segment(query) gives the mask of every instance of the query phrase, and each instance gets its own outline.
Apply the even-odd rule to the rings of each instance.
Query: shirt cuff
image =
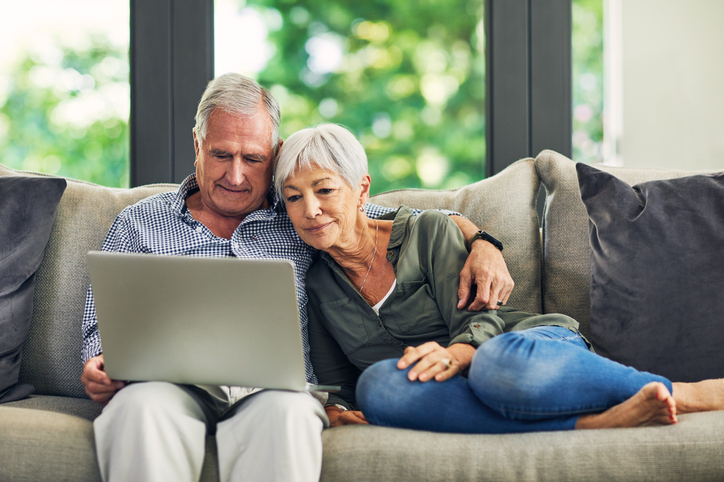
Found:
[[[324,406],[332,406],[339,405],[344,406],[348,410],[354,410],[354,407],[349,403],[336,394],[330,393],[327,402]]]

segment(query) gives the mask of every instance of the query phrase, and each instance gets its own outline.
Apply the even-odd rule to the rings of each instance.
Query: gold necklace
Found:
[[[363,289],[369,275],[371,271],[372,266],[374,262],[377,250],[378,230],[379,223],[377,219],[376,221],[375,241],[375,245],[372,260],[368,268],[368,269],[367,273],[359,290],[360,294],[361,293]]]

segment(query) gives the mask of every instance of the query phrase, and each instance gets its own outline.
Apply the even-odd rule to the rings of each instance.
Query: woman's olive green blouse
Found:
[[[330,395],[328,404],[339,403],[350,409],[355,407],[354,389],[360,372],[378,360],[401,357],[406,346],[416,346],[428,341],[435,341],[446,347],[454,343],[466,343],[475,347],[501,333],[546,325],[562,326],[577,332],[578,322],[564,315],[534,315],[503,306],[500,310],[474,312],[457,309],[459,276],[468,254],[459,227],[446,215],[437,211],[426,211],[417,216],[404,206],[385,217],[395,217],[386,256],[394,267],[397,283],[395,290],[382,305],[378,315],[349,281],[339,265],[325,252],[307,272],[306,287],[308,292],[309,334],[312,362],[320,385],[341,385],[342,391]]]

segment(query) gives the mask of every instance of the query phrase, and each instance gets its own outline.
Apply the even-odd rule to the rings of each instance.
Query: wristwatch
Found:
[[[484,240],[492,244],[501,251],[503,250],[503,244],[497,239],[488,233],[482,230],[475,233],[470,240],[466,241],[466,247],[469,253],[472,247],[472,243],[478,239]]]

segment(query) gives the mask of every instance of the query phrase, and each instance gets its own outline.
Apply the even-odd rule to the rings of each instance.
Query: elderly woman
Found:
[[[388,219],[370,220],[363,209],[369,195],[371,182],[364,150],[352,134],[338,125],[326,124],[296,132],[283,144],[276,168],[276,188],[301,239],[322,253],[308,272],[306,285],[309,297],[309,333],[313,367],[321,384],[342,386],[341,392],[330,395],[326,410],[332,425],[363,423],[447,432],[497,433],[669,424],[677,422],[677,412],[722,409],[722,382],[718,380],[691,384],[672,383],[663,377],[629,368],[594,354],[577,330],[578,322],[562,314],[535,315],[504,306],[497,310],[471,312],[457,308],[457,276],[468,254],[463,238],[454,223],[441,213],[430,211],[416,216],[403,206]],[[719,395],[709,404],[700,404],[695,394],[700,388]]]

